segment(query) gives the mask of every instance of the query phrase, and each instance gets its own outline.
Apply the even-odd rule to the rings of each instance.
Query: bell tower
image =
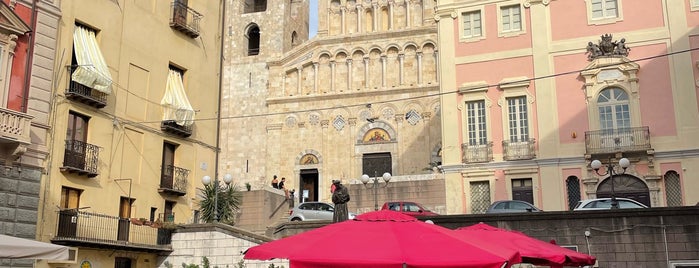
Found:
[[[308,39],[309,25],[309,0],[224,0],[226,11],[224,18],[223,72],[221,110],[220,162],[219,167],[222,173],[240,174],[242,180],[250,182],[257,187],[256,181],[266,182],[265,159],[267,155],[266,143],[267,121],[266,117],[269,76],[268,63],[275,61]]]

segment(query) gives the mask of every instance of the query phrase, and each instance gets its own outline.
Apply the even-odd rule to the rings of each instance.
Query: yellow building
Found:
[[[158,254],[171,251],[167,228],[158,228],[158,222],[188,223],[195,221],[197,206],[196,195],[203,176],[217,177],[216,162],[220,61],[221,49],[222,1],[150,0],[121,1],[103,0],[60,1],[62,15],[57,32],[57,53],[54,71],[55,82],[51,99],[49,159],[42,189],[43,201],[39,211],[39,239],[73,247],[78,250],[68,265],[39,262],[40,267],[156,267]]]

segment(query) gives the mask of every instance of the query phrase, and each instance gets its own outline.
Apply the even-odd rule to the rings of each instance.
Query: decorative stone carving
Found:
[[[596,45],[592,42],[588,42],[587,49],[586,47],[587,53],[588,61],[592,61],[600,57],[627,57],[629,54],[630,48],[627,47],[625,37],[618,41],[612,41],[613,38],[611,34],[605,34],[601,36],[601,40]]]

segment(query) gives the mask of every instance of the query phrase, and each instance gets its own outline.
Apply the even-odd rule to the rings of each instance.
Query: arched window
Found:
[[[602,90],[597,98],[598,112],[600,124],[600,128],[603,130],[608,130],[624,128],[631,128],[631,120],[629,106],[629,96],[623,89],[616,87],[611,87]]]
[[[291,35],[291,44],[293,48],[295,46],[298,45],[298,39],[297,32],[295,31],[293,31]]]
[[[569,176],[566,180],[566,184],[569,210],[572,210],[581,199],[580,188],[580,184],[579,179],[575,176]]]
[[[249,28],[247,33],[248,43],[248,56],[251,56],[258,55],[260,51],[260,32],[259,28],[255,25],[254,25],[250,27]]]
[[[664,178],[664,182],[666,198],[667,205],[668,207],[677,206],[682,206],[682,194],[679,175],[677,172],[671,170],[665,173]]]

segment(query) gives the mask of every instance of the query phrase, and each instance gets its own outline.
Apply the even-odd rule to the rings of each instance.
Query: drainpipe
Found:
[[[30,25],[31,23],[31,31],[29,32],[28,49],[26,57],[25,66],[25,77],[23,86],[22,99],[22,104],[20,108],[20,112],[26,113],[28,109],[28,99],[31,76],[31,65],[33,61],[33,52],[35,44],[35,37],[37,18],[37,13],[36,8],[38,0],[34,0],[32,1]]]

